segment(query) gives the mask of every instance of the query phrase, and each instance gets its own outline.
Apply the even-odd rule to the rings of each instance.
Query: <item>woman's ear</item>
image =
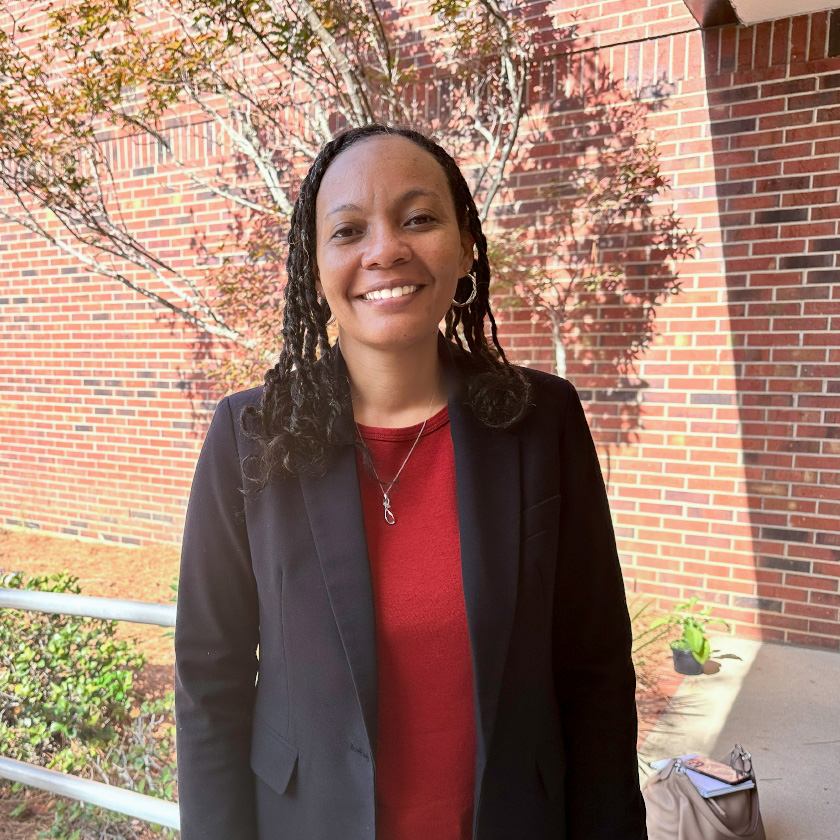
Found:
[[[462,254],[461,261],[459,266],[461,270],[461,276],[465,276],[467,273],[472,271],[473,263],[475,259],[474,252],[474,240],[468,231],[462,229],[461,236],[461,244]]]

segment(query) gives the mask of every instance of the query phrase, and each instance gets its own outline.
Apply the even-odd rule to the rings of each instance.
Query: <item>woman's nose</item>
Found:
[[[407,261],[411,255],[411,250],[402,230],[391,225],[385,224],[371,226],[362,259],[363,268],[386,268]]]

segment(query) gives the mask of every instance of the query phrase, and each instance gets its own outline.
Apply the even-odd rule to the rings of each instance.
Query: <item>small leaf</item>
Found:
[[[709,659],[711,651],[709,642],[704,637],[700,651],[692,650],[692,653],[698,663],[703,664]]]

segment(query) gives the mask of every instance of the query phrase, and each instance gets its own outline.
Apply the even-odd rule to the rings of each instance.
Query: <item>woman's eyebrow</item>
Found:
[[[394,203],[397,206],[418,198],[425,197],[432,198],[440,200],[440,195],[436,192],[432,190],[421,188],[412,188],[399,196]],[[355,204],[351,203],[343,203],[331,209],[325,214],[325,218],[338,213],[350,211],[357,212],[362,212],[362,208]]]

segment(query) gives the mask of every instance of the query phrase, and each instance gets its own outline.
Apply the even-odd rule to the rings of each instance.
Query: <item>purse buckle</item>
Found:
[[[730,758],[730,766],[734,767],[736,761],[740,761],[744,773],[752,773],[752,759],[751,754],[744,749],[742,745],[736,743],[735,747]]]

